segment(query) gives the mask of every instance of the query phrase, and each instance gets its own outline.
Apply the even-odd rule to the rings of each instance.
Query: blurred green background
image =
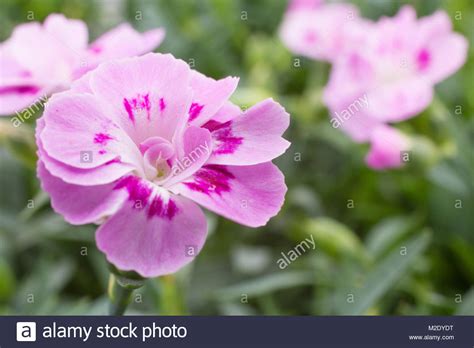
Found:
[[[328,78],[330,65],[294,56],[283,47],[276,34],[287,3],[282,0],[178,0],[174,1],[68,0],[3,0],[0,5],[0,41],[8,38],[14,25],[27,21],[28,10],[41,22],[49,13],[56,12],[87,21],[92,39],[125,20],[141,31],[162,25],[167,31],[166,40],[156,51],[169,52],[193,64],[196,69],[217,79],[234,74],[242,79],[233,101],[244,107],[271,96],[291,113],[291,128],[284,136],[293,143],[287,153],[276,161],[285,174],[289,189],[283,211],[264,228],[249,229],[208,213],[210,232],[205,248],[192,264],[175,275],[150,280],[135,295],[129,314],[167,314],[320,315],[343,314],[424,315],[474,314],[474,85],[473,37],[474,4],[471,0],[413,1],[419,15],[427,15],[439,8],[449,12],[456,30],[468,38],[471,46],[467,63],[458,73],[436,87],[436,99],[421,115],[397,126],[414,138],[413,160],[403,169],[378,172],[367,168],[363,161],[368,146],[355,144],[328,122],[328,112],[321,102],[322,89]],[[51,210],[48,199],[40,190],[35,174],[34,119],[18,128],[12,128],[9,118],[2,118],[0,125],[0,314],[106,314],[108,267],[93,243],[95,226],[71,226]],[[404,2],[384,0],[356,1],[365,16],[375,19],[383,15],[394,15]],[[276,261],[310,235],[316,241],[316,249],[308,251],[282,271]],[[454,20],[455,14],[461,14],[462,19]]]

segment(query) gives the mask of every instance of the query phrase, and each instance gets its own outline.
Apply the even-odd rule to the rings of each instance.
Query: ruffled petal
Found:
[[[183,135],[183,140],[177,155],[171,164],[171,176],[164,184],[164,186],[168,187],[189,177],[202,167],[207,162],[212,151],[212,145],[211,134],[207,129],[191,126],[186,129]]]
[[[115,184],[110,184],[94,186],[83,186],[68,184],[59,178],[52,175],[45,167],[41,160],[38,163],[38,176],[40,179],[42,189],[50,195],[51,199],[51,205],[56,212],[64,216],[65,220],[72,224],[78,225],[99,222],[105,218],[115,213],[127,198],[126,192],[117,190],[113,190]]]
[[[171,191],[185,196],[212,211],[238,223],[252,227],[264,226],[269,219],[277,214],[282,206],[287,188],[284,182],[284,177],[278,168],[270,162],[251,166],[234,166],[206,165],[197,172],[189,179],[170,188]]]
[[[227,101],[237,87],[239,79],[234,77],[229,77],[219,80],[215,80],[193,70],[190,83],[193,91],[193,100],[188,111],[188,117],[190,125],[200,126],[207,122]]]
[[[170,195],[165,191],[159,191],[148,186],[142,181],[136,179],[126,180],[119,184],[116,189],[125,190],[129,195],[129,201],[114,215],[105,222],[97,231],[96,240],[99,249],[106,254],[107,260],[123,271],[134,271],[145,277],[154,277],[175,272],[191,261],[199,253],[203,246],[207,235],[207,224],[204,214],[196,204],[186,198]],[[142,204],[138,206],[137,197]]]
[[[186,123],[187,112],[191,104],[192,92],[189,86],[190,76],[189,66],[183,61],[175,58],[169,54],[150,54],[140,57],[105,63],[92,72],[90,79],[90,86],[97,97],[107,103],[116,121],[134,141],[138,144],[153,136],[159,136],[171,141],[176,130]]]
[[[135,165],[137,169],[141,169],[141,155],[137,147],[120,127],[108,117],[98,99],[91,95],[65,92],[54,96],[50,99],[45,108],[44,117],[45,126],[40,135],[43,147],[49,156],[68,165],[82,169],[93,168],[103,165],[119,158],[121,162]]]
[[[43,26],[47,33],[51,35],[55,40],[59,40],[60,44],[71,51],[71,54],[79,55],[87,47],[88,41],[88,30],[86,25],[82,20],[70,19],[61,14],[50,14],[45,20]]]
[[[134,170],[136,166],[121,162],[119,157],[116,158],[98,167],[86,169],[82,169],[67,165],[49,156],[44,149],[41,140],[41,133],[44,128],[44,117],[37,120],[36,134],[36,138],[38,150],[38,155],[46,169],[54,176],[61,178],[65,183],[87,186],[101,185],[113,182],[118,179]]]
[[[124,23],[105,33],[92,43],[89,49],[92,56],[97,58],[100,61],[135,56],[150,52],[155,48],[163,41],[165,34],[165,30],[160,28],[141,33],[137,31],[128,23]]]
[[[213,142],[213,150],[212,155],[208,162],[210,164],[241,165],[251,165],[270,161],[284,153],[286,149],[290,146],[289,142],[282,138],[282,135],[289,125],[289,114],[285,111],[283,107],[271,99],[267,99],[250,108],[243,114],[223,123],[213,120],[209,121],[203,126],[211,131]]]

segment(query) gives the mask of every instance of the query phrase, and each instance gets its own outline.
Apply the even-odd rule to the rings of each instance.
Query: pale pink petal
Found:
[[[34,22],[19,25],[14,29],[10,38],[2,44],[2,50],[4,49],[8,55],[14,58],[17,62],[20,65],[31,74],[31,78],[48,85],[51,90],[62,89],[66,88],[70,83],[71,75],[74,68],[73,65],[80,60],[79,55],[62,41],[49,34],[39,23]]]
[[[177,156],[171,163],[171,177],[166,182],[166,188],[189,177],[202,167],[207,162],[212,151],[212,141],[210,132],[206,129],[192,126],[186,129],[183,135],[182,145],[180,143],[180,150]]]
[[[45,90],[41,86],[35,85],[24,85],[8,86],[0,87],[0,115],[8,115],[16,113],[20,115],[24,114],[24,115],[28,114],[31,115],[31,111],[25,110],[30,106],[40,100],[39,99],[43,97]]]
[[[329,60],[335,60],[347,50],[347,45],[356,44],[359,40],[363,39],[363,31],[356,29],[359,22],[365,27],[368,23],[358,19],[358,10],[355,6],[348,4],[327,4],[311,9],[306,8],[292,9],[286,13],[282,24],[279,31],[280,37],[285,45],[294,53],[306,56],[314,59]]]
[[[449,17],[446,12],[439,10],[432,14],[432,15],[421,18],[418,20],[419,40],[423,41],[435,39],[452,31],[452,26],[451,21]]]
[[[46,32],[52,36],[54,40],[58,40],[60,44],[70,49],[72,54],[79,55],[87,47],[88,39],[88,30],[86,25],[82,20],[69,19],[61,14],[50,14],[45,20],[43,25]]]
[[[302,10],[309,10],[317,8],[322,5],[324,4],[324,0],[290,0],[289,3],[287,11]]]
[[[366,157],[366,162],[368,166],[379,170],[383,169],[399,167],[403,165],[402,159],[404,151],[408,151],[410,148],[410,143],[408,138],[396,129],[388,126],[382,125],[374,131],[371,137],[371,148]]]
[[[200,126],[205,123],[224,105],[235,90],[238,84],[239,79],[234,77],[229,77],[219,80],[215,80],[193,70],[192,72],[191,85],[193,92],[193,98],[192,103],[188,111],[190,125]]]
[[[125,192],[118,190],[112,190],[115,184],[111,184],[95,186],[83,186],[67,184],[59,178],[52,175],[47,171],[44,165],[40,160],[38,164],[38,177],[40,178],[42,189],[48,193],[51,197],[51,205],[56,212],[64,216],[65,220],[72,224],[82,224],[98,222],[110,215],[114,214],[124,202],[127,196]]]
[[[433,96],[433,88],[424,78],[412,77],[376,86],[367,92],[369,107],[367,111],[368,115],[381,121],[386,122],[398,122],[414,116],[422,111],[431,103]]]
[[[98,248],[105,253],[108,260],[118,268],[125,271],[134,271],[145,277],[153,277],[173,273],[192,261],[202,248],[207,234],[207,224],[204,214],[196,204],[186,198],[170,195],[164,191],[154,191],[143,182],[136,179],[126,179],[115,188],[129,193],[129,201],[119,211],[105,222],[97,231],[96,238]],[[144,202],[139,206],[137,202]]]
[[[92,72],[88,72],[87,74],[81,75],[81,77],[72,82],[71,87],[70,85],[70,90],[77,93],[86,93],[93,94],[92,87],[91,89],[90,81],[92,76]]]
[[[138,32],[129,23],[124,23],[109,31],[104,34],[91,44],[90,49],[91,55],[101,61],[108,59],[112,59],[128,57],[140,55],[151,51],[161,43],[165,35],[164,29],[155,29],[142,33]]]
[[[276,166],[269,162],[252,166],[233,166],[207,165],[203,167],[191,178],[170,188],[171,191],[185,196],[212,211],[238,223],[252,227],[264,226],[269,219],[277,214],[283,205],[286,188],[283,175]]]
[[[138,170],[141,164],[141,156],[137,147],[115,122],[110,119],[98,99],[94,95],[65,92],[53,96],[46,105],[44,116],[45,126],[40,136],[43,147],[49,156],[65,164],[78,168],[94,168],[110,162],[120,157],[121,162],[135,165]]]
[[[65,183],[87,186],[101,185],[110,183],[129,173],[135,169],[135,166],[120,161],[120,156],[98,167],[87,169],[82,169],[70,166],[56,160],[48,155],[44,149],[41,140],[41,133],[44,128],[44,117],[37,120],[36,134],[36,138],[38,150],[38,155],[46,168],[52,175],[62,179]]]
[[[354,102],[341,109],[331,111],[331,118],[330,123],[333,128],[342,130],[356,142],[364,142],[369,140],[372,133],[375,129],[383,123],[378,119],[368,115],[366,110],[362,107],[358,106],[363,104]]]
[[[239,106],[236,105],[229,101],[228,101],[224,103],[224,105],[212,116],[212,120],[217,122],[224,123],[233,119],[238,116],[242,114],[242,111]]]
[[[286,149],[290,146],[289,142],[282,138],[283,133],[289,127],[289,114],[285,111],[283,107],[271,99],[267,99],[257,104],[249,109],[243,114],[223,123],[213,120],[209,121],[203,126],[211,131],[213,142],[213,150],[212,155],[208,162],[210,164],[243,165],[251,165],[270,161],[284,153]]]
[[[90,85],[95,95],[109,105],[112,115],[117,122],[138,145],[149,137],[158,136],[171,141],[177,127],[187,122],[187,112],[191,104],[192,92],[189,86],[190,76],[190,68],[184,61],[176,59],[171,54],[148,54],[138,58],[132,58],[102,64],[93,73],[90,79]]]
[[[455,33],[451,33],[439,37],[426,43],[420,50],[418,50],[415,57],[417,68],[421,75],[426,77],[432,84],[437,83],[445,79],[456,72],[465,63],[467,58],[468,44],[466,38],[461,35]]]

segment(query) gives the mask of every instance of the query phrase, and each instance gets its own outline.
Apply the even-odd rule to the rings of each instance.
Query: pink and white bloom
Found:
[[[341,3],[325,3],[321,0],[291,0],[279,30],[279,34],[282,41],[287,47],[291,51],[296,54],[319,60],[333,61],[342,55],[350,46],[360,44],[365,38],[364,28],[367,26],[366,22],[359,17],[359,12],[357,7],[351,4]]]
[[[400,162],[394,161],[376,160],[391,157],[394,153],[388,153],[382,157],[380,153],[384,148],[393,152],[390,146],[382,146],[380,134],[386,134],[387,128],[381,126],[402,121],[413,117],[425,109],[432,101],[435,84],[455,73],[464,63],[466,59],[468,44],[464,37],[452,31],[451,21],[445,12],[439,11],[430,16],[417,20],[415,10],[409,6],[404,6],[394,18],[383,17],[377,22],[372,24],[372,29],[367,31],[365,44],[352,46],[342,57],[334,61],[329,82],[324,91],[324,101],[334,117],[350,109],[362,96],[368,100],[368,107],[356,108],[352,107],[353,113],[341,124],[341,128],[357,142],[371,142],[379,155],[370,154],[367,160],[369,165],[375,168],[400,166]],[[399,145],[407,143],[399,139],[394,142]],[[380,133],[380,129],[386,130]]]
[[[88,29],[84,22],[74,19],[68,19],[61,14],[50,14],[42,24],[34,22],[18,25],[13,31],[11,37],[0,45],[0,111],[0,115],[8,115],[19,111],[35,102],[39,98],[69,88],[72,82],[101,63],[110,59],[129,57],[143,54],[151,51],[159,45],[164,37],[164,30],[159,28],[142,33],[137,32],[128,24],[122,24],[108,32],[89,45],[88,40]]]
[[[284,153],[290,143],[281,137],[289,125],[289,116],[279,104],[269,98],[243,112],[228,100],[238,85],[238,78],[229,77],[217,81],[190,69],[186,63],[168,54],[148,54],[143,56],[104,63],[75,82],[70,90],[54,95],[46,104],[44,116],[38,120],[37,139],[39,158],[38,173],[43,189],[49,193],[53,208],[72,224],[100,223],[96,236],[97,246],[112,264],[124,271],[134,271],[147,278],[175,272],[189,262],[202,249],[207,233],[206,219],[198,204],[227,218],[250,227],[262,226],[281,209],[286,191],[283,173],[270,161]]]

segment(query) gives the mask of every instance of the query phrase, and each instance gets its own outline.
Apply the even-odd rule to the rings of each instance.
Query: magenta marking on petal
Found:
[[[215,193],[219,195],[224,192],[229,192],[231,189],[230,184],[230,180],[235,178],[233,174],[229,172],[225,166],[219,165],[207,165],[198,170],[194,175],[194,181],[190,182],[184,182],[184,185],[193,190],[209,195],[212,193]]]
[[[105,165],[110,165],[114,163],[121,163],[121,161],[120,157],[116,157],[118,158],[115,158],[105,163]]]
[[[159,105],[160,111],[162,111],[166,108],[166,104],[165,103],[164,98],[160,98],[159,101]]]
[[[138,94],[136,98],[132,98],[130,99],[124,98],[123,101],[124,106],[127,112],[130,119],[133,123],[135,120],[135,112],[137,111],[146,110],[148,121],[150,118],[150,112],[151,106],[149,98],[149,94],[142,95]]]
[[[150,120],[150,107],[151,109],[149,98],[149,94],[147,94],[143,96],[143,105],[145,108],[147,112],[147,119]]]
[[[96,133],[94,139],[94,143],[98,144],[103,145],[105,146],[109,140],[113,140],[114,138],[108,134],[104,133]]]
[[[174,201],[170,199],[165,204],[160,196],[155,196],[152,201],[149,208],[148,213],[148,217],[150,218],[154,216],[157,216],[162,218],[166,218],[170,220],[176,215],[179,210]]]
[[[123,104],[128,114],[130,120],[133,122],[135,121],[133,112],[132,107],[129,102],[125,97],[123,100]]]
[[[204,106],[205,105],[203,105],[196,103],[192,103],[189,110],[189,122],[190,122],[197,118],[201,112]]]
[[[8,94],[12,93],[23,94],[36,94],[40,89],[39,87],[35,86],[27,85],[23,85],[25,86],[10,86],[0,87],[0,94]]]
[[[133,175],[129,175],[118,180],[117,184],[115,185],[114,189],[120,189],[125,188],[128,192],[129,196],[129,200],[134,202],[134,209],[141,209],[146,207],[147,203],[152,191],[150,187],[139,178]]]
[[[221,123],[213,120],[209,120],[203,127],[207,129],[211,132],[214,139],[216,140],[214,149],[212,154],[230,154],[235,152],[238,147],[242,144],[244,138],[234,136],[232,132],[232,121],[228,121],[224,123]]]
[[[105,154],[106,152],[106,150],[102,149],[101,150],[100,149],[98,153],[101,155]]]
[[[419,51],[416,60],[417,58],[417,67],[419,71],[423,71],[424,70],[429,66],[431,58],[431,56],[428,50],[427,49],[423,49]]]
[[[102,52],[102,47],[101,47],[97,45],[92,45],[90,48],[90,49],[94,54],[98,54]]]

